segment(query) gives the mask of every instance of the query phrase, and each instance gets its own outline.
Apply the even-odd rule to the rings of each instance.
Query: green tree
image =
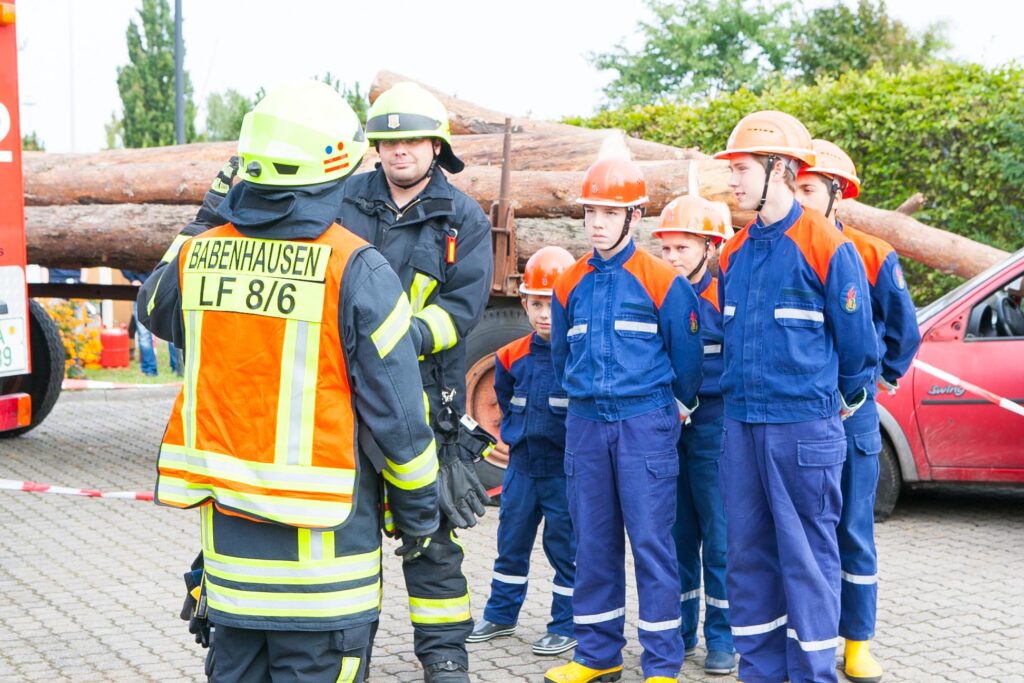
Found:
[[[795,32],[793,64],[804,82],[811,83],[823,76],[837,76],[850,71],[863,71],[878,63],[890,71],[909,64],[917,66],[935,60],[950,46],[946,36],[946,25],[940,22],[932,23],[923,32],[915,33],[904,23],[889,16],[885,0],[861,0],[852,8],[840,0],[833,5],[812,10]]]
[[[22,136],[22,149],[25,151],[45,151],[45,145],[41,139],[40,139],[35,131],[34,131]]]
[[[651,103],[660,100],[691,102],[743,87],[757,91],[785,67],[792,49],[792,36],[788,27],[793,23],[792,8],[787,2],[767,6],[763,1],[723,0],[704,2],[697,0],[645,0],[654,17],[654,22],[641,22],[639,31],[645,44],[635,53],[620,45],[612,52],[590,55],[591,62],[600,69],[617,71],[617,75],[605,89],[606,96],[614,103],[631,105]]]
[[[120,137],[125,147],[145,147],[175,144],[175,136],[174,22],[167,0],[142,0],[142,7],[138,10],[141,27],[134,19],[130,21],[126,34],[129,60],[130,64],[117,68],[117,82],[123,108],[120,131],[114,130]],[[192,85],[186,71],[185,76],[185,135],[188,142],[195,139],[195,107],[192,101]],[[112,136],[108,127],[108,143]]]
[[[213,141],[221,141],[238,140],[243,118],[253,107],[255,102],[232,88],[220,93],[211,93],[207,99],[207,110],[205,139]]]

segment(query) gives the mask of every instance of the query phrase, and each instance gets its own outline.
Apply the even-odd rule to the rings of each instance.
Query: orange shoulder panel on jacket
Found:
[[[523,337],[513,341],[502,347],[496,352],[499,360],[506,370],[510,370],[512,365],[517,361],[529,354],[530,344],[534,333],[532,332]]]
[[[588,252],[562,273],[556,280],[553,287],[555,295],[564,308],[566,306],[569,293],[575,288],[586,274],[590,272],[593,268],[588,262],[592,254]]]
[[[700,295],[703,298],[712,304],[716,310],[720,311],[720,308],[718,296],[718,278],[712,277],[711,282]]]
[[[844,226],[842,234],[853,242],[864,263],[868,281],[873,288],[876,284],[878,275],[883,263],[890,253],[894,251],[892,246],[884,240],[848,226]]]
[[[664,261],[652,255],[644,249],[638,247],[633,255],[623,264],[623,268],[636,277],[645,289],[657,308],[660,308],[674,280],[679,277],[674,268]]]
[[[820,213],[815,211],[804,209],[803,213],[791,227],[785,233],[796,245],[808,263],[818,276],[823,285],[826,280],[831,259],[836,250],[844,243],[849,241],[833,224]]]
[[[726,242],[719,253],[719,270],[727,269],[728,261],[732,253],[738,251],[749,236],[749,230],[754,221],[753,220]]]

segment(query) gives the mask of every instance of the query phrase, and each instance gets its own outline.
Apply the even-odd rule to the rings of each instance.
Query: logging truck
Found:
[[[29,299],[26,271],[26,231],[24,217],[22,168],[16,59],[15,12],[13,3],[0,3],[0,64],[5,65],[0,71],[0,438],[21,435],[38,425],[51,410],[60,393],[65,367],[65,349],[57,327],[41,305]]]

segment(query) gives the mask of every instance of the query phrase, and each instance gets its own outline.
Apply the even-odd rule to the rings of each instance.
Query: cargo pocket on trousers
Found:
[[[800,469],[800,480],[793,494],[798,513],[817,518],[834,516],[837,523],[841,507],[841,498],[840,483],[843,463],[846,457],[846,438],[819,441],[797,441],[797,463]]]
[[[853,498],[858,501],[873,499],[877,489],[879,473],[879,465],[878,456],[881,450],[881,434],[877,431],[852,436],[854,451],[846,456],[857,460],[850,463],[852,471],[847,476],[853,476],[851,492]]]
[[[564,454],[563,465],[564,472],[566,476],[566,494],[570,515],[574,520],[576,517],[576,482],[574,476],[574,454],[566,449]]]
[[[679,471],[679,454],[673,447],[673,450],[644,455],[645,465],[648,476],[648,497],[646,503],[650,512],[655,531],[668,529],[675,522],[676,510],[676,490]]]

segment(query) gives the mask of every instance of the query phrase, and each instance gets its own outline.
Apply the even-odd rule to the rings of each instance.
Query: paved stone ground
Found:
[[[198,548],[196,515],[126,500],[105,500],[0,491],[0,681],[202,681],[202,655],[177,616],[182,596],[181,577]],[[903,499],[892,519],[877,529],[881,555],[880,620],[875,650],[887,667],[886,681],[1024,683],[1024,492],[919,492]],[[174,395],[167,389],[65,394],[43,426],[23,438],[0,441],[0,478],[114,490],[146,490],[153,485],[156,448]],[[475,681],[538,681],[554,660],[532,656],[528,646],[545,631],[551,572],[538,548],[534,556],[534,589],[526,600],[517,636],[470,646]],[[398,563],[387,551],[385,608],[374,665],[374,681],[417,681],[422,677],[414,657]],[[477,528],[465,534],[475,615],[482,613],[495,549],[496,510],[491,510]],[[640,681],[635,592],[631,586],[627,617],[626,681]],[[733,677],[704,677],[698,660],[685,663],[681,681],[733,681]]]

